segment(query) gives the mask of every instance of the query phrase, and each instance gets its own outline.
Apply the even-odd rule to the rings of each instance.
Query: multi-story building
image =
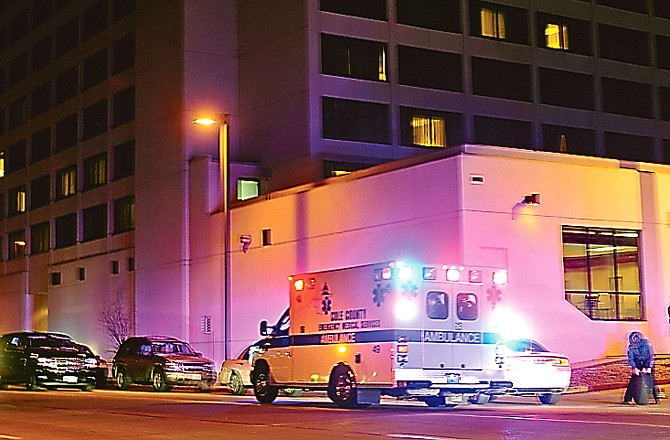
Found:
[[[231,199],[244,200],[298,185],[312,183],[374,165],[467,143],[649,162],[670,163],[670,6],[664,0],[565,0],[546,2],[527,0],[276,0],[165,0],[160,2],[123,0],[0,1],[0,331],[30,328],[66,331],[102,350],[109,348],[99,321],[104,312],[121,303],[136,333],[167,333],[189,339],[218,360],[238,313],[230,300],[238,280],[258,275],[232,267],[232,289],[224,289],[224,219],[215,162],[228,165]],[[191,121],[202,116],[219,118],[218,127],[197,127]],[[219,143],[226,142],[228,161],[219,161]]]

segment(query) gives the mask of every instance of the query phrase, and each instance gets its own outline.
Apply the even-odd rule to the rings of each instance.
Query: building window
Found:
[[[51,62],[52,58],[52,41],[51,37],[47,37],[42,40],[33,46],[32,51],[32,64],[31,68],[32,74],[47,66]]]
[[[475,0],[471,0],[470,6],[471,16],[470,20],[472,35],[499,40],[503,40],[507,42],[519,44],[529,44],[528,22],[527,11],[524,9],[506,6]]]
[[[129,272],[134,272],[135,270],[135,266],[136,262],[134,257],[129,257],[127,261],[127,267]]]
[[[271,246],[272,244],[272,233],[271,229],[263,229],[262,232],[262,246]]]
[[[78,18],[74,18],[58,29],[56,33],[56,58],[63,56],[71,50],[77,47],[78,41]]]
[[[119,20],[135,11],[136,5],[136,0],[113,0],[113,4],[112,8],[113,12],[113,18],[114,22]]]
[[[31,226],[31,254],[35,254],[47,252],[50,250],[50,222],[45,222],[35,225]]]
[[[72,196],[77,192],[77,165],[72,165],[56,172],[56,199],[58,200]]]
[[[480,10],[481,36],[499,39],[505,39],[506,36],[505,31],[505,15],[503,11],[488,7],[482,7]]]
[[[654,12],[656,17],[660,17],[670,19],[670,3],[666,0],[654,0]]]
[[[654,153],[654,142],[653,138],[649,137],[620,133],[609,132],[607,130],[604,134],[605,152],[606,157],[625,160],[648,162],[655,162]]]
[[[113,94],[113,127],[117,127],[135,119],[135,90],[134,86]]]
[[[58,75],[56,81],[56,104],[60,104],[73,97],[76,96],[78,88],[78,70],[76,66]]]
[[[40,161],[49,157],[51,152],[51,128],[46,128],[33,134],[31,138],[31,163],[35,163]]]
[[[114,161],[113,165],[114,169],[114,174],[113,178],[115,181],[135,175],[135,141],[130,141],[123,144],[117,145],[114,149]]]
[[[475,143],[486,145],[493,145],[527,149],[531,148],[531,123],[522,121],[481,116],[475,116]]]
[[[114,200],[114,232],[115,234],[132,230],[135,228],[135,196],[129,196],[123,198]]]
[[[616,0],[597,0],[598,4],[637,13],[643,14],[647,14],[647,1]],[[657,4],[660,2],[657,0]]]
[[[86,90],[102,82],[107,78],[108,64],[108,51],[106,48],[102,50],[84,60],[82,70],[82,90]]]
[[[17,127],[21,125],[26,122],[28,118],[27,97],[25,96],[16,100],[10,104],[9,111],[9,128],[12,129]]]
[[[117,74],[135,65],[135,33],[131,33],[120,39],[115,41],[113,47],[113,74]]]
[[[5,197],[3,193],[0,193],[0,220],[4,219],[5,215]]]
[[[5,175],[5,155],[4,151],[0,151],[0,178],[3,178]]]
[[[86,276],[85,275],[85,268],[83,267],[77,267],[77,280],[80,281],[84,281]]]
[[[260,193],[260,184],[258,179],[241,178],[237,180],[237,200],[245,200],[253,198],[258,197]]]
[[[660,114],[661,120],[666,121],[670,121],[670,87],[659,87],[660,105]],[[0,166],[0,177],[2,177],[2,170]]]
[[[650,65],[649,41],[647,32],[640,31],[603,24],[599,24],[600,48],[600,54],[602,58],[628,63],[646,66]]]
[[[20,186],[9,190],[8,195],[8,217],[12,216],[17,215],[26,211],[26,188],[25,184]]]
[[[87,190],[101,186],[106,184],[107,180],[107,153],[102,153],[84,161],[84,190]]]
[[[55,243],[56,249],[75,245],[77,241],[77,217],[75,213],[56,218],[55,223],[56,242]]]
[[[578,73],[540,67],[539,72],[541,103],[557,106],[587,110],[595,110],[594,97],[594,84],[593,77],[589,75]]]
[[[399,83],[404,85],[462,92],[462,68],[461,55],[445,52],[398,45],[398,63]]]
[[[471,59],[472,67],[473,93],[477,95],[531,102],[531,69],[529,65],[475,57]]]
[[[52,272],[50,275],[50,284],[53,286],[57,286],[61,284],[61,273],[59,272]]]
[[[107,129],[107,99],[99,101],[83,110],[83,139],[89,139],[104,133]]]
[[[6,173],[9,174],[25,168],[27,163],[26,156],[26,141],[20,141],[10,146],[8,150],[6,169]]]
[[[24,257],[26,254],[26,250],[25,231],[24,229],[8,233],[8,260]]]
[[[596,320],[640,320],[645,319],[640,285],[638,243],[640,231],[599,228],[591,228],[571,226],[562,226],[564,278],[566,300],[591,319]]]
[[[107,204],[100,204],[83,210],[83,241],[88,241],[105,237],[107,233]]]
[[[629,116],[644,118],[653,118],[652,91],[652,86],[647,84],[604,77],[602,77],[602,86],[603,111],[607,113],[619,114]]]
[[[31,94],[31,117],[33,118],[48,111],[51,107],[51,82],[48,82],[33,90]]]
[[[9,85],[10,87],[15,85],[27,78],[28,72],[28,57],[27,53],[23,53],[12,60],[9,65],[10,72],[9,77]]]
[[[365,142],[386,144],[390,144],[389,115],[388,105],[384,104],[323,97],[323,138]]]
[[[112,260],[111,269],[111,273],[114,275],[118,275],[119,273],[119,261],[117,260]]]
[[[543,146],[545,151],[561,152],[565,153],[592,156],[596,156],[595,131],[593,130],[570,127],[542,124],[542,132]]]
[[[61,120],[56,123],[56,133],[55,150],[59,152],[76,145],[78,138],[78,134],[77,115],[75,114]]]
[[[411,123],[413,135],[413,143],[418,146],[437,147],[446,147],[446,126],[444,118],[438,117],[417,115],[412,117]]]
[[[320,10],[322,11],[373,19],[387,21],[386,0],[367,0],[364,2],[345,0],[320,0]]]
[[[324,161],[324,178],[335,177],[346,175],[351,173],[355,171],[371,167],[373,164],[357,163],[346,162],[330,161]]]
[[[551,23],[547,23],[545,29],[544,33],[545,37],[545,47],[549,48],[567,50],[569,49],[568,27],[564,24]]]
[[[460,17],[460,0],[423,0],[419,1],[411,0],[396,0],[397,16],[397,23],[429,29],[457,33],[461,32]]]
[[[347,77],[367,80],[382,81],[387,81],[387,47],[386,43],[367,40],[356,39],[326,34],[321,34],[322,62],[322,74]]]
[[[668,70],[670,70],[670,36],[656,35],[656,42],[657,64],[658,68]]]
[[[102,0],[87,9],[84,13],[83,17],[82,42],[106,29],[108,25],[108,0]]]
[[[51,178],[49,174],[31,181],[30,192],[30,210],[42,207],[48,205],[50,201],[50,182]]]

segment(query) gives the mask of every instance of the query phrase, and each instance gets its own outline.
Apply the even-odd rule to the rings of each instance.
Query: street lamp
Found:
[[[229,188],[228,176],[229,174],[229,159],[228,155],[229,147],[229,134],[230,114],[220,114],[217,119],[205,118],[198,118],[193,120],[193,124],[209,126],[219,124],[219,133],[218,146],[219,150],[220,200],[221,211],[224,213],[223,258],[224,266],[223,271],[224,317],[224,330],[225,334],[224,345],[224,359],[229,359],[230,327],[230,305],[231,301],[230,288],[230,231]]]

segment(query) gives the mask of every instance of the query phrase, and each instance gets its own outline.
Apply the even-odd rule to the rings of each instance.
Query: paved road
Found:
[[[258,405],[252,396],[234,396],[221,392],[206,394],[179,390],[167,393],[156,393],[146,390],[117,391],[113,390],[28,392],[18,388],[0,392],[0,439],[116,439],[120,438],[147,439],[284,439],[288,440],[369,439],[445,440],[488,439],[616,439],[637,440],[670,438],[670,401],[664,399],[660,405],[638,406],[620,406],[621,390],[582,394],[566,395],[556,406],[545,406],[530,398],[504,398],[486,405],[463,405],[452,409],[430,408],[418,402],[384,400],[381,405],[359,410],[345,410],[337,408],[325,397],[279,398],[274,405]]]

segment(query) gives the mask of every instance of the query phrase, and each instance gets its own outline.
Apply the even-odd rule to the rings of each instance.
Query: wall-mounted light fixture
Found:
[[[527,205],[534,205],[532,206],[540,205],[540,194],[538,193],[529,193],[524,196],[523,203]]]
[[[242,249],[245,254],[248,250],[252,242],[252,238],[251,235],[241,235],[239,239],[239,240],[242,245]]]

